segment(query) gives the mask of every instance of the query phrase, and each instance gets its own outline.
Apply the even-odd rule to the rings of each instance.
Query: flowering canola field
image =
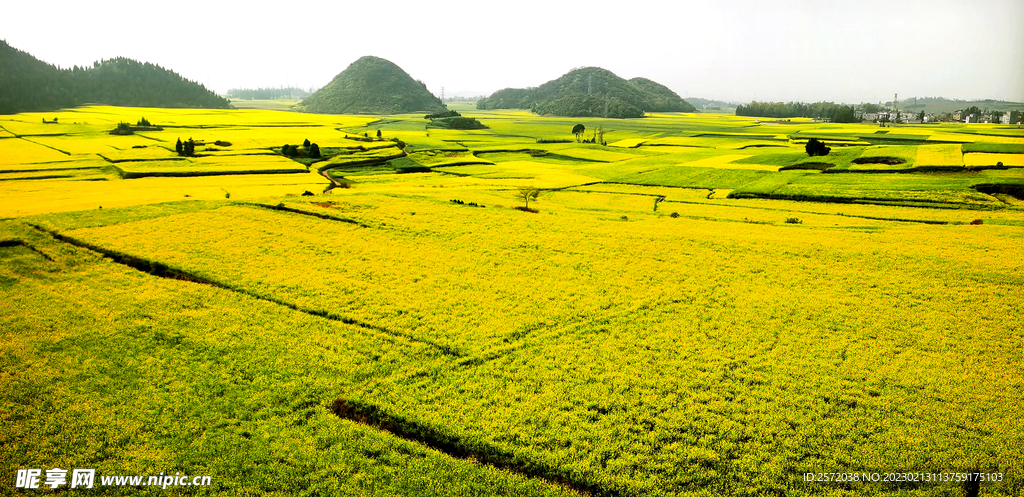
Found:
[[[35,125],[35,114],[0,117],[0,124],[13,135],[46,133],[67,122],[69,133],[42,138],[59,152],[14,136],[0,138],[0,149],[20,152],[0,158],[0,289],[0,345],[0,473],[12,475],[20,468],[95,467],[100,474],[211,474],[214,484],[198,494],[341,495],[960,495],[961,482],[808,482],[805,473],[982,472],[1001,474],[1001,480],[981,483],[984,495],[1019,495],[1024,489],[1024,329],[1021,325],[1024,213],[1017,202],[1022,173],[1010,162],[988,169],[981,151],[965,153],[959,144],[926,142],[928,128],[902,133],[902,142],[843,146],[850,157],[896,157],[931,165],[964,165],[963,172],[872,172],[771,169],[798,163],[795,134],[844,134],[870,141],[871,126],[819,124],[766,125],[733,116],[661,114],[633,121],[583,120],[588,130],[601,125],[612,148],[575,142],[572,120],[494,111],[474,113],[490,129],[467,132],[429,129],[421,116],[318,116],[266,111],[145,110],[145,117],[165,130],[119,138],[102,132],[141,110],[87,107],[59,113],[60,125]],[[232,144],[195,159],[174,160],[117,142],[125,137],[165,146],[183,129]],[[301,143],[305,135],[332,156],[308,164],[281,155],[280,145]],[[145,171],[171,162],[188,175],[127,177],[117,169]],[[522,210],[521,186],[541,189],[529,212]],[[970,144],[999,137],[969,132]],[[262,172],[280,162],[295,172]],[[959,137],[957,126],[935,129]]]

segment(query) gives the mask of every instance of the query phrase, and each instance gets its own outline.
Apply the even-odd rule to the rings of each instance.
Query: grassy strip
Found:
[[[529,459],[485,442],[464,440],[432,427],[389,412],[379,406],[352,399],[337,398],[330,409],[338,417],[378,428],[401,438],[417,442],[456,458],[474,460],[532,478],[537,478],[568,487],[573,490],[588,495],[615,497],[625,495],[621,489],[603,487],[571,472]]]
[[[449,356],[458,357],[466,357],[466,353],[453,347],[375,325],[358,321],[349,317],[336,314],[326,310],[305,308],[292,303],[271,297],[257,294],[248,290],[237,288],[178,269],[170,267],[165,264],[109,249],[70,237],[38,225],[29,223],[31,227],[48,234],[58,241],[89,250],[122,265],[163,278],[174,279],[208,285],[279,305],[310,315],[344,323],[430,346]]]
[[[962,149],[963,153],[1003,153],[1024,154],[1024,144],[1000,143],[978,142],[964,143]]]

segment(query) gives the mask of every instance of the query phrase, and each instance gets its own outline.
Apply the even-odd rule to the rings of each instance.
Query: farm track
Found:
[[[219,281],[207,278],[179,269],[170,267],[158,261],[150,260],[98,246],[60,233],[32,223],[27,223],[27,225],[61,242],[93,252],[116,263],[159,277],[208,285],[249,297],[282,306],[312,316],[348,324],[389,336],[427,345],[446,355],[458,358],[467,357],[467,353],[454,347],[361,321],[325,310],[305,308],[293,303],[232,286]]]

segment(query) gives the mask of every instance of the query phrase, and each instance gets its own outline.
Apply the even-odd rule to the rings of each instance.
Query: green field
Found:
[[[1003,480],[981,484],[981,495],[1014,496],[1024,493],[1024,328],[1018,319],[1024,309],[1024,164],[1018,163],[1024,131],[996,125],[893,126],[887,140],[873,139],[877,126],[795,121],[782,125],[722,114],[658,114],[635,120],[569,119],[451,106],[489,129],[466,131],[430,129],[422,115],[346,116],[260,110],[185,110],[85,107],[54,113],[62,124],[40,124],[40,113],[0,117],[0,473],[12,478],[19,468],[96,468],[98,475],[209,474],[212,486],[186,490],[197,495],[818,496],[960,496],[960,482],[806,482],[804,473],[997,472]],[[145,117],[165,130],[122,137],[106,134],[116,123]],[[281,146],[317,142],[325,157],[285,157]],[[103,495],[165,495],[166,490],[143,487],[96,490]],[[177,138],[203,141],[195,157],[178,157],[173,144]],[[587,139],[601,126],[607,146],[578,142],[570,130],[579,122]],[[833,152],[809,158],[803,149],[808,137],[823,139]],[[873,156],[899,158],[899,165],[855,162]],[[520,189],[540,189],[525,212]]]

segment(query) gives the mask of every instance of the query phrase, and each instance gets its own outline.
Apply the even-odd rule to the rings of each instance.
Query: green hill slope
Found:
[[[438,112],[446,110],[446,106],[435,96],[429,92],[423,83],[415,80],[399,67],[387,60],[371,56],[364,56],[353,63],[338,75],[328,84],[303,101],[299,108],[307,112],[329,114],[391,114],[415,112]]]
[[[197,83],[185,79],[174,72],[153,64],[118,58],[95,63],[92,68],[59,69],[9,45],[0,40],[0,114],[52,110],[88,103],[130,106],[207,108],[229,108],[229,102]]]
[[[694,112],[695,108],[665,86],[644,78],[636,78],[628,81],[605,69],[594,67],[573,70],[557,79],[548,82],[536,88],[526,89],[503,89],[477,103],[477,109],[530,108],[534,113],[574,117],[611,117],[620,118],[641,117],[646,112]]]
[[[48,110],[75,105],[68,87],[69,74],[39,60],[27,53],[13,48],[4,41],[0,40],[0,114],[9,114],[37,110]]]

